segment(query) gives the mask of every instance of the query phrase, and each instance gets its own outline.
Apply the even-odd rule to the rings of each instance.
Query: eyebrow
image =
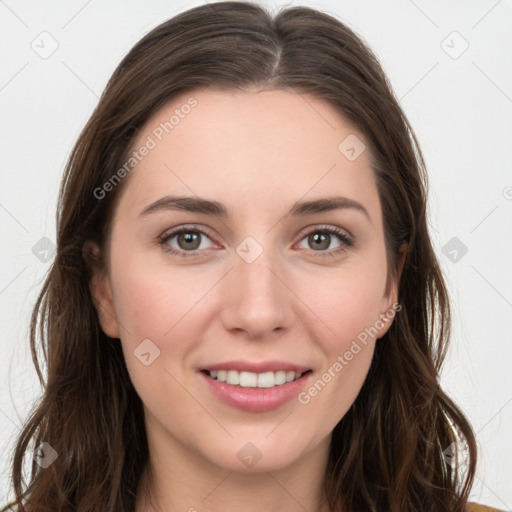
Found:
[[[208,200],[198,197],[174,196],[164,196],[147,206],[139,215],[140,218],[161,211],[178,210],[228,218],[228,213],[227,208],[221,203],[216,201]],[[370,220],[369,214],[365,207],[360,203],[352,199],[341,196],[333,196],[329,197],[305,201],[297,201],[290,209],[287,215],[298,216],[303,216],[343,209],[352,209],[362,213]]]

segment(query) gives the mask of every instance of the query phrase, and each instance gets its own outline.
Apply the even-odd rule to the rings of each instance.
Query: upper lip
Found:
[[[275,360],[263,361],[259,362],[243,360],[231,360],[202,367],[201,370],[213,371],[216,370],[228,370],[245,371],[255,373],[260,373],[282,371],[293,371],[297,373],[303,373],[309,370],[310,368],[300,365],[284,361]]]

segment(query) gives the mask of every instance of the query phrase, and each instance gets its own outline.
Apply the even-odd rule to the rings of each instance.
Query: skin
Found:
[[[144,405],[150,455],[149,474],[142,477],[137,496],[137,512],[154,510],[205,511],[328,511],[322,487],[332,430],[356,399],[369,369],[376,342],[392,324],[388,321],[307,405],[294,399],[271,412],[244,412],[222,403],[211,392],[196,372],[203,366],[233,359],[263,360],[278,359],[305,365],[314,371],[314,382],[344,354],[363,329],[374,325],[397,301],[397,280],[388,281],[381,207],[367,148],[355,161],[349,161],[337,148],[349,134],[356,134],[363,143],[365,138],[324,101],[287,91],[253,91],[230,93],[207,89],[182,95],[163,107],[140,132],[133,147],[140,147],[155,128],[193,95],[199,103],[136,167],[127,179],[114,215],[107,255],[111,272],[97,268],[90,283],[102,329],[109,337],[120,338],[129,374]],[[171,209],[139,217],[140,211],[166,194],[203,197],[226,205],[228,218]],[[180,257],[166,252],[157,237],[176,227],[193,224],[207,231],[193,257]],[[368,217],[356,209],[347,208],[295,218],[286,214],[295,201],[321,198],[338,194],[359,202],[368,211]],[[347,247],[333,234],[320,250],[307,238],[327,225],[338,227],[354,236],[354,247]],[[235,248],[248,236],[252,236],[264,250],[252,264],[239,257]],[[147,337],[160,349],[160,355],[147,367],[133,353]],[[242,464],[236,453],[249,441],[258,448],[262,458],[250,469]],[[164,242],[185,253],[187,248],[176,236]],[[340,246],[344,249],[329,258],[321,255]],[[89,250],[100,252],[93,242],[88,242]],[[151,489],[151,504],[146,497],[146,485]]]

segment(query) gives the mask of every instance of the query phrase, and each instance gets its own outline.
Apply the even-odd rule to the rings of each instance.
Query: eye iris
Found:
[[[330,235],[328,234],[323,234],[315,233],[308,237],[309,241],[314,248],[315,244],[317,248],[324,249],[328,248],[330,243]]]
[[[187,249],[191,249],[193,250],[198,248],[200,244],[200,234],[192,232],[187,232],[183,233],[180,233],[177,238],[178,244],[180,248]],[[193,246],[189,245],[191,241]],[[181,243],[185,241],[185,244]]]

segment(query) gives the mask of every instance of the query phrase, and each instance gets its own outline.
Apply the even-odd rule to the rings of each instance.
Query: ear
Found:
[[[90,272],[90,277],[89,288],[98,316],[99,322],[103,332],[108,336],[112,338],[120,338],[119,326],[116,317],[111,286],[110,281],[101,256],[101,251],[97,243],[91,240],[87,240],[83,245],[82,252],[85,261]]]
[[[383,298],[382,303],[382,307],[380,313],[380,321],[375,322],[379,332],[376,338],[380,338],[385,335],[393,322],[394,317],[397,311],[403,308],[398,301],[398,291],[400,279],[402,274],[407,253],[408,245],[404,242],[400,248],[397,260],[397,267],[391,278],[391,282],[388,283],[386,293]]]

